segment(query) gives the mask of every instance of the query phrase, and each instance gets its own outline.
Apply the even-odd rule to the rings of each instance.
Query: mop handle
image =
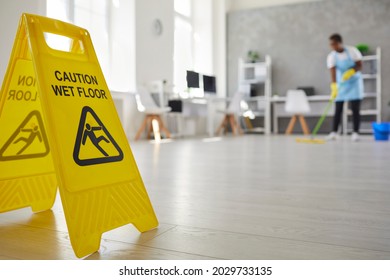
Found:
[[[328,104],[324,111],[324,112],[319,120],[316,125],[312,133],[313,138],[315,135],[316,137],[316,135],[318,131],[322,125],[328,113],[328,112],[330,109],[333,102],[333,99],[331,99]]]

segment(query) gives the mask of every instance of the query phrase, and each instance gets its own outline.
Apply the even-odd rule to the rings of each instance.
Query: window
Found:
[[[53,18],[72,23],[88,30],[91,36],[94,47],[101,67],[108,85],[111,90],[124,91],[130,91],[135,89],[135,45],[130,44],[134,41],[135,34],[133,31],[135,22],[133,15],[129,16],[134,8],[134,0],[68,0],[47,0],[47,16]],[[56,38],[51,38],[49,44],[54,45],[61,44]]]
[[[64,21],[69,21],[70,17],[69,13],[68,0],[48,0],[47,3],[47,16],[56,19]]]
[[[191,17],[192,11],[192,0],[175,0],[174,2],[174,6],[175,12],[183,16],[188,18]]]
[[[174,25],[174,83],[176,91],[181,92],[187,89],[186,78],[186,70],[193,70],[193,37],[192,16],[191,18],[192,10],[192,0],[175,0],[174,5],[175,14]]]
[[[212,9],[213,11],[212,1],[208,0],[175,0],[174,3],[175,16],[174,27],[174,83],[176,91],[181,92],[187,90],[186,77],[186,70],[193,70],[208,75],[213,75],[213,56],[212,51],[213,47],[212,28]]]

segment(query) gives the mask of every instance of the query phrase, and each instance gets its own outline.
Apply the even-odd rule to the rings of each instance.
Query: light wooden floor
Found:
[[[322,259],[390,259],[390,143],[375,143],[369,136],[358,143],[351,143],[348,138],[322,145],[296,144],[293,137],[242,136],[224,138],[220,141],[203,142],[202,139],[182,140],[156,145],[146,142],[133,142],[131,145],[161,225],[158,229],[141,235],[130,225],[104,234],[100,251],[86,259]],[[75,259],[68,237],[60,202],[57,201],[52,211],[35,214],[26,209],[0,214],[0,259]]]

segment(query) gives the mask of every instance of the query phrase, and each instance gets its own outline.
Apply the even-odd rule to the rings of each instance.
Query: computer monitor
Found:
[[[311,96],[315,95],[315,88],[313,87],[299,87],[297,89],[299,90],[303,90],[306,94],[307,96]]]
[[[203,85],[204,93],[209,94],[215,94],[216,92],[216,78],[215,76],[211,76],[203,75]]]
[[[187,77],[186,75],[187,83],[187,87],[190,88],[199,88],[199,73],[192,71],[187,71]]]

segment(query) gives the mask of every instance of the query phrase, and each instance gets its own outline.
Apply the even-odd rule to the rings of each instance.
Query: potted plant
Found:
[[[369,46],[366,44],[357,44],[356,47],[361,53],[363,55],[368,55],[370,50]]]
[[[252,62],[253,63],[257,62],[260,58],[260,54],[257,51],[249,50],[247,54],[248,61]]]

